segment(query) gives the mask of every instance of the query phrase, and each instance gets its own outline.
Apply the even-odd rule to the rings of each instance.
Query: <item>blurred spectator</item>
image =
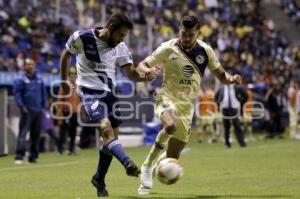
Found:
[[[25,156],[26,148],[26,136],[28,131],[30,131],[30,146],[28,162],[32,163],[36,163],[38,158],[39,152],[38,147],[41,129],[42,111],[46,106],[46,94],[43,81],[42,80],[35,70],[35,62],[31,59],[26,59],[24,66],[24,74],[19,78],[15,80],[14,85],[14,93],[17,105],[20,109],[21,115],[19,126],[19,133],[17,138],[16,155],[15,160],[15,164],[23,164],[23,157]]]
[[[299,103],[298,101],[298,95],[300,95],[300,92],[298,84],[294,81],[293,80],[290,84],[288,91],[288,104],[289,118],[290,138],[295,139],[300,139],[300,134],[298,134],[299,126],[299,116],[297,110],[297,104]]]
[[[284,129],[281,117],[282,117],[283,113],[284,105],[284,99],[285,101],[282,91],[282,87],[280,83],[276,80],[274,80],[266,94],[265,98],[266,104],[269,114],[270,119],[268,127],[268,133],[266,137],[267,138],[271,139],[275,137],[276,136],[280,138],[282,138],[282,136]]]
[[[233,123],[235,134],[238,142],[241,147],[245,147],[246,145],[244,138],[244,133],[241,127],[240,121],[239,116],[240,118],[240,112],[243,105],[247,100],[247,94],[245,90],[241,87],[240,87],[233,85],[224,85],[224,86],[220,88],[217,92],[215,97],[217,102],[219,105],[223,118],[224,131],[225,145],[228,149],[229,148],[231,147],[230,138],[230,130],[231,122]]]
[[[297,25],[300,25],[300,1],[298,0],[281,0],[281,6],[282,8],[291,18]]]
[[[254,91],[250,88],[248,86],[247,90],[247,94],[248,98],[246,102],[243,106],[243,114],[242,121],[244,129],[244,132],[245,136],[248,136],[247,140],[248,139],[252,141],[256,140],[255,139],[253,133],[252,122],[253,124],[253,116],[256,116],[254,115],[259,113],[255,113],[254,110],[256,108],[254,104],[255,103],[254,98]]]
[[[50,97],[47,104],[47,108],[43,111],[42,123],[42,127],[43,129],[49,136],[54,142],[56,146],[57,150],[59,154],[62,154],[63,150],[60,142],[59,137],[56,131],[55,131],[53,119],[51,117],[50,113],[49,108],[52,102],[52,100]],[[46,151],[45,146],[41,144],[46,144],[44,143],[40,143],[40,151]]]
[[[68,75],[69,75],[68,79],[70,80],[70,85],[71,89],[70,90],[71,94],[65,94],[62,88],[59,89],[59,93],[58,102],[60,102],[58,105],[58,115],[64,117],[68,118],[66,119],[60,120],[60,124],[59,133],[61,145],[63,147],[66,141],[66,135],[68,135],[69,141],[68,151],[67,155],[74,155],[75,153],[75,140],[77,131],[78,123],[77,114],[80,102],[80,100],[79,96],[74,88],[76,88],[76,71],[75,67],[70,67],[69,70]]]
[[[200,133],[198,140],[200,143],[202,140],[203,134],[207,134],[211,137],[208,139],[208,143],[212,143],[216,142],[220,135],[221,134],[217,126],[216,121],[218,113],[218,106],[216,102],[214,97],[215,95],[214,91],[210,89],[208,89],[204,92],[201,90],[198,95],[199,99],[198,108],[198,112],[196,124],[200,129],[198,130]]]

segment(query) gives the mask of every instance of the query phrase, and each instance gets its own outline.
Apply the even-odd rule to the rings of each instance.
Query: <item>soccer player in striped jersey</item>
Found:
[[[61,85],[65,93],[69,93],[70,89],[67,79],[69,61],[72,55],[76,55],[76,60],[77,78],[76,82],[78,91],[85,110],[91,122],[97,123],[103,139],[103,144],[100,150],[100,154],[99,161],[96,173],[92,178],[92,184],[96,187],[98,197],[104,197],[108,195],[105,183],[105,176],[112,160],[113,156],[117,158],[125,168],[127,175],[138,177],[140,170],[124,151],[120,143],[117,138],[118,134],[118,128],[121,123],[119,108],[117,104],[118,100],[113,91],[115,84],[115,75],[116,67],[121,67],[126,73],[129,79],[137,81],[142,81],[151,80],[156,77],[157,72],[155,68],[147,72],[144,77],[140,77],[133,66],[132,56],[129,50],[123,40],[133,27],[133,25],[129,18],[123,13],[116,13],[111,16],[106,25],[102,28],[83,30],[78,30],[71,35],[66,44],[61,56]]]
[[[212,48],[203,41],[198,40],[200,24],[198,18],[194,16],[186,16],[181,20],[179,29],[179,38],[173,39],[161,44],[153,53],[138,65],[137,70],[142,76],[143,73],[147,74],[153,67],[160,66],[163,68],[163,83],[160,91],[156,99],[156,104],[155,111],[162,122],[164,127],[159,133],[156,138],[155,144],[151,148],[141,168],[141,184],[138,191],[139,195],[148,194],[153,185],[152,174],[153,168],[153,164],[157,157],[167,144],[166,157],[174,158],[178,159],[182,150],[188,141],[190,129],[194,112],[194,103],[200,88],[201,79],[207,67],[223,84],[241,83],[241,76],[237,75],[231,75],[225,72]]]

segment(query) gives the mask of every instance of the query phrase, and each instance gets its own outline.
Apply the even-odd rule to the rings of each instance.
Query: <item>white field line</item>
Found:
[[[71,161],[67,162],[63,162],[47,164],[38,165],[26,166],[29,165],[28,163],[24,162],[23,165],[13,165],[13,167],[2,168],[1,167],[0,172],[4,171],[17,170],[32,169],[36,168],[53,167],[58,167],[68,165],[76,164],[80,162],[83,162],[81,161]]]

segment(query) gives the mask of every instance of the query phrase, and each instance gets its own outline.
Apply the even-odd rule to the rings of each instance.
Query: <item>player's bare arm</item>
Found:
[[[144,77],[149,81],[156,79],[156,78],[161,72],[161,70],[157,67],[150,68],[149,64],[145,61],[143,61],[137,66],[136,71],[141,77]]]
[[[137,69],[131,64],[129,64],[125,66],[124,65],[123,69],[126,73],[128,78],[131,80],[140,82],[143,81],[151,81],[155,79],[159,74],[159,69],[155,68],[150,69],[149,67],[146,72],[139,73]]]
[[[61,78],[61,86],[65,94],[70,92],[70,87],[68,83],[67,82],[68,72],[68,68],[72,54],[67,51],[68,50],[63,50],[62,54],[61,55],[60,62]]]
[[[242,82],[242,78],[241,76],[237,74],[233,75],[231,75],[225,71],[223,67],[219,67],[216,69],[211,71],[213,72],[213,73],[222,83],[227,84],[241,84]]]

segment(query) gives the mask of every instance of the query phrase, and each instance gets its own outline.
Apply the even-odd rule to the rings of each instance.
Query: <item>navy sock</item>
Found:
[[[120,142],[116,139],[113,140],[106,145],[106,148],[121,162],[124,167],[127,163],[129,159],[130,161],[129,157],[123,149],[123,148]]]
[[[109,167],[112,161],[113,157],[112,155],[105,146],[102,146],[99,152],[99,160],[97,169],[96,174],[95,176],[97,180],[102,181],[104,181],[105,177]]]

